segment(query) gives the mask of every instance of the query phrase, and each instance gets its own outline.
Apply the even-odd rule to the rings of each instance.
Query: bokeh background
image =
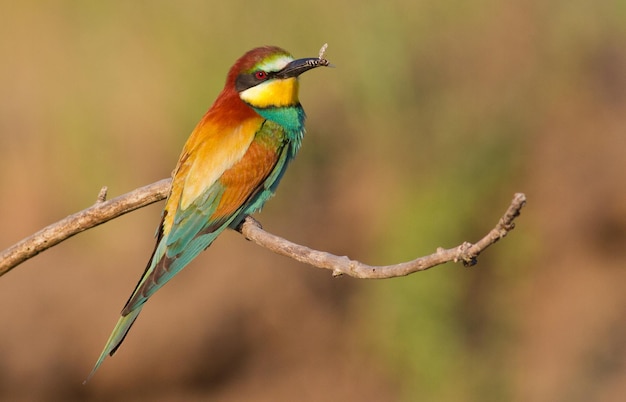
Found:
[[[278,44],[299,57],[316,56],[322,43],[329,42],[327,56],[337,68],[314,70],[301,78],[301,100],[309,116],[303,149],[272,200],[259,217],[266,229],[297,242],[373,264],[393,264],[480,237],[494,225],[516,191],[526,192],[529,202],[511,235],[482,255],[476,268],[450,264],[404,278],[376,281],[341,278],[273,254],[229,231],[150,301],[117,355],[105,363],[88,385],[82,385],[150,255],[162,202],[77,236],[27,262],[0,278],[0,399],[15,401],[136,401],[295,401],[622,401],[626,389],[626,1],[507,1],[416,0],[279,2],[213,1],[0,1],[0,248],[5,248],[46,225],[92,204],[104,184],[112,197],[170,175],[186,137],[221,89],[228,67],[245,51],[260,44]]]

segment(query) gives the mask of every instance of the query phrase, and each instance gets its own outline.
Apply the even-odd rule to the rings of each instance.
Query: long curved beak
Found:
[[[327,59],[321,58],[303,58],[294,60],[288,64],[281,70],[277,72],[275,76],[282,79],[294,77],[297,77],[301,74],[309,70],[322,66],[331,66]]]

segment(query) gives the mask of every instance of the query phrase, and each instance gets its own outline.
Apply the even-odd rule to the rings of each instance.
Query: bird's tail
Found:
[[[107,342],[95,365],[89,375],[83,383],[85,383],[90,380],[105,359],[107,355],[113,356],[123,341],[135,320],[141,311],[141,306],[128,314],[120,317]]]

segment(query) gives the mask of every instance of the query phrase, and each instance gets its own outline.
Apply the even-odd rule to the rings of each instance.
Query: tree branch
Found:
[[[104,186],[98,195],[96,203],[91,207],[76,213],[48,226],[34,234],[24,239],[0,253],[0,277],[18,265],[45,250],[81,232],[99,225],[122,215],[166,198],[171,184],[171,179],[164,179],[155,183],[142,187],[105,202],[107,190]]]
[[[334,276],[347,275],[358,278],[388,278],[402,276],[431,268],[444,263],[462,261],[465,266],[475,265],[479,254],[488,247],[507,235],[514,227],[514,220],[519,214],[526,201],[525,194],[516,193],[509,207],[494,229],[476,243],[466,243],[451,249],[438,249],[434,254],[418,258],[412,261],[386,266],[370,266],[357,261],[308,248],[291,242],[280,237],[264,231],[258,221],[248,215],[238,229],[245,238],[254,242],[258,245],[276,253],[316,267],[332,270]],[[122,215],[166,198],[171,184],[171,179],[164,179],[155,183],[142,187],[110,200],[106,201],[107,187],[102,188],[94,205],[50,225],[10,247],[0,253],[0,277],[28,259],[76,234],[106,222]]]
[[[325,252],[314,250],[304,246],[293,243],[280,237],[264,231],[258,221],[248,215],[238,230],[248,239],[269,250],[315,267],[332,270],[334,276],[348,275],[356,278],[377,279],[405,276],[416,272],[425,270],[447,262],[462,262],[466,266],[471,266],[477,263],[477,256],[488,247],[507,235],[515,226],[514,221],[527,201],[524,193],[516,193],[509,207],[497,224],[487,235],[474,244],[466,242],[454,248],[448,249],[439,248],[434,254],[417,258],[411,261],[393,265],[383,266],[372,266],[350,259],[345,256],[338,256]]]

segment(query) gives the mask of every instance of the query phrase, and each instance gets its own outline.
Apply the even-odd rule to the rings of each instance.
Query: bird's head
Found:
[[[320,66],[329,66],[328,61],[322,58],[312,58],[294,59],[286,50],[272,46],[267,46],[252,49],[238,59],[229,72],[226,86],[233,87],[243,102],[257,109],[292,106],[298,104],[298,76],[304,72]]]

